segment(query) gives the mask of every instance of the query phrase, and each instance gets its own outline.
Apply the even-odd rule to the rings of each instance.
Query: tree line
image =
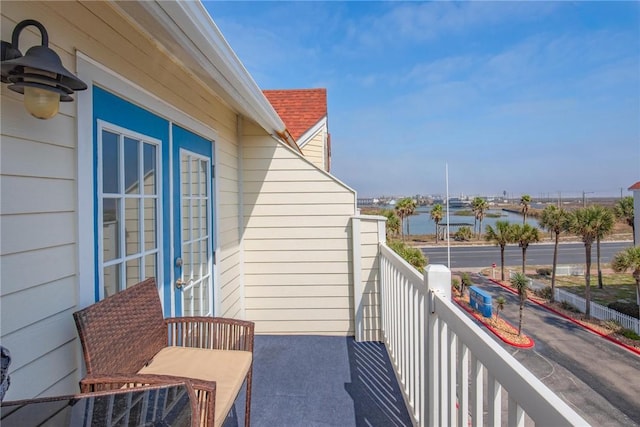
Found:
[[[598,283],[598,287],[603,288],[600,251],[600,244],[602,239],[613,231],[616,218],[623,220],[634,229],[633,197],[620,199],[613,209],[597,205],[581,208],[571,211],[552,205],[547,206],[542,212],[540,219],[540,227],[554,235],[554,248],[552,266],[551,289],[551,301],[554,300],[556,280],[556,273],[559,238],[562,233],[568,233],[578,236],[584,245],[585,253],[585,298],[586,302],[585,317],[590,317],[592,249],[595,242]],[[522,276],[526,272],[526,250],[530,244],[540,241],[540,230],[528,224],[511,224],[507,221],[497,221],[494,227],[487,225],[485,233],[485,239],[499,246],[501,254],[501,280],[504,281],[504,255],[505,247],[509,244],[516,244],[522,249]],[[614,256],[612,267],[615,271],[622,272],[631,270],[636,283],[637,302],[640,306],[640,247],[636,247],[634,242],[634,246],[624,250]],[[523,197],[521,203],[523,209],[524,216],[532,199]]]

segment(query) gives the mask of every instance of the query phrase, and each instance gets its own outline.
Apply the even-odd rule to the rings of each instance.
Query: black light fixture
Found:
[[[8,88],[24,95],[24,105],[28,112],[39,119],[48,119],[53,117],[59,112],[59,102],[69,102],[74,100],[70,95],[75,91],[87,89],[87,85],[64,67],[59,56],[48,46],[48,33],[40,22],[33,20],[25,20],[16,25],[12,33],[11,43],[5,41],[1,41],[1,82],[10,84]],[[41,33],[41,44],[29,48],[24,57],[18,48],[19,37],[22,30],[28,26],[36,26]]]

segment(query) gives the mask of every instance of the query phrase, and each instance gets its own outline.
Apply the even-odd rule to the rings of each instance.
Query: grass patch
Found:
[[[635,282],[632,276],[628,274],[607,273],[603,273],[603,289],[598,288],[598,281],[597,272],[593,272],[591,276],[590,286],[591,294],[591,300],[605,306],[612,302],[618,301],[635,302],[636,298],[636,291]],[[560,276],[556,278],[556,287],[572,293],[581,297],[585,296],[585,280],[583,276]],[[547,282],[550,286],[550,280],[540,280]]]

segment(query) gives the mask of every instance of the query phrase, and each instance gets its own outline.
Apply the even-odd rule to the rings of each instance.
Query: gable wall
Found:
[[[323,126],[320,130],[310,137],[308,141],[302,146],[301,150],[306,158],[320,169],[325,170],[327,169],[325,162],[326,156],[326,126]]]
[[[286,147],[270,138],[253,135],[250,127],[243,136],[244,216],[245,225],[244,242],[246,317],[256,322],[257,333],[353,335],[353,273],[351,233],[351,218],[355,212],[355,193]]]
[[[12,354],[11,374],[12,382],[6,400],[77,392],[78,368],[81,358],[71,313],[77,308],[79,286],[94,285],[78,281],[78,190],[76,102],[61,104],[61,113],[47,122],[33,118],[22,108],[22,97],[12,92],[3,83],[2,94],[0,187],[2,195],[0,203],[0,265],[1,277],[0,300],[2,344],[10,349]],[[157,49],[155,45],[123,18],[106,2],[19,2],[2,1],[1,34],[3,40],[10,40],[14,25],[24,19],[37,19],[47,28],[51,47],[59,54],[68,70],[75,71],[75,49],[80,51],[216,131],[216,159],[218,194],[218,271],[221,287],[221,315],[233,317],[242,313],[239,302],[240,270],[240,230],[238,222],[238,149],[236,141],[236,114],[218,100],[179,66]],[[22,51],[39,41],[39,36],[30,28],[21,33],[20,46]],[[80,92],[73,97],[86,96]]]

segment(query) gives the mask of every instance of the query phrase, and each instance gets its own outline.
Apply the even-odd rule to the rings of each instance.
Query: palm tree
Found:
[[[560,233],[567,231],[568,225],[568,214],[564,209],[556,207],[555,205],[548,205],[542,212],[540,223],[541,227],[555,234],[555,241],[552,267],[551,290],[551,297],[550,299],[553,303],[555,294],[555,286],[559,238]]]
[[[634,209],[634,200],[632,196],[628,196],[619,200],[614,207],[614,212],[616,217],[626,222],[632,228],[634,247],[637,243],[635,240],[635,232]]]
[[[415,214],[416,204],[412,198],[407,197],[400,200],[398,202],[395,209],[401,221],[401,224],[404,225],[404,219],[407,218],[407,235],[409,235],[409,216]],[[402,228],[402,239],[404,242],[404,231]]]
[[[603,288],[602,275],[600,262],[601,258],[600,253],[600,243],[601,239],[612,232],[614,224],[614,216],[611,210],[601,206],[596,205],[592,207],[597,216],[597,233],[596,240],[597,258],[598,286],[601,290]]]
[[[482,201],[482,198],[478,197],[476,197],[472,200],[471,205],[472,211],[474,214],[474,231],[473,229],[474,234],[476,234],[477,228],[477,223],[479,214],[478,213],[478,208]]]
[[[528,224],[514,224],[512,232],[514,241],[518,243],[519,246],[522,250],[522,273],[525,274],[526,262],[526,251],[530,243],[540,242],[540,238],[539,229]]]
[[[461,296],[464,296],[464,292],[467,287],[471,286],[472,283],[470,275],[468,272],[463,272],[461,275],[461,281],[460,288]]]
[[[519,299],[519,317],[518,336],[522,335],[521,334],[523,319],[523,314],[525,303],[527,299],[527,292],[529,280],[523,273],[515,273],[513,277],[510,280],[511,284],[515,287],[518,293]]]
[[[383,211],[383,214],[387,219],[385,228],[387,240],[390,241],[392,238],[397,237],[400,232],[400,219],[396,214],[394,210],[388,209]]]
[[[591,253],[592,245],[598,235],[598,214],[593,205],[585,208],[580,208],[576,210],[569,215],[569,230],[580,237],[585,247],[585,258],[586,263],[585,274],[585,315],[587,319],[590,318],[590,303],[591,297],[590,292],[591,270]]]
[[[523,215],[523,224],[527,223],[526,222],[527,215],[529,211],[530,205],[532,200],[530,195],[526,194],[525,194],[521,196],[520,203],[521,207],[521,211]]]
[[[634,247],[629,247],[615,255],[612,261],[612,267],[615,272],[625,272],[628,270],[632,270],[632,275],[636,282],[636,300],[638,305],[640,306],[640,246],[632,246]]]
[[[434,222],[436,226],[436,245],[438,242],[438,225],[443,218],[444,214],[443,211],[443,207],[441,204],[437,204],[433,206],[433,207],[430,214],[431,218]]]
[[[506,245],[513,242],[512,225],[507,221],[497,220],[494,229],[491,225],[487,225],[485,233],[485,240],[492,242],[495,244],[500,246],[501,264],[501,280],[504,281],[504,253]]]
[[[481,237],[482,223],[485,214],[488,208],[488,203],[483,199],[479,197],[475,197],[472,202],[472,208],[475,216],[475,220],[478,221],[478,235],[477,233],[478,239]],[[474,233],[475,231],[475,225],[474,227]]]
[[[506,303],[506,299],[502,296],[501,295],[496,298],[496,319],[499,319],[500,313],[504,308]]]

